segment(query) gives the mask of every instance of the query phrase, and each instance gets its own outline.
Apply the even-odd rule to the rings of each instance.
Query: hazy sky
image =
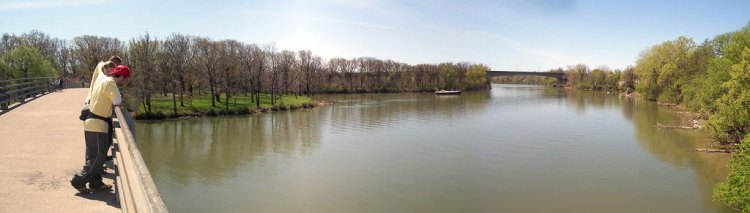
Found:
[[[467,61],[486,64],[493,70],[544,70],[581,63],[594,67],[605,65],[613,69],[623,68],[634,63],[640,52],[655,44],[685,36],[699,43],[716,35],[740,29],[750,21],[750,1],[744,0],[695,1],[689,0],[636,0],[614,1],[590,0],[491,0],[461,1],[427,0],[267,0],[255,1],[223,0],[177,1],[132,0],[0,0],[0,33],[22,34],[36,29],[58,38],[68,39],[85,34],[116,37],[126,41],[148,33],[159,38],[164,38],[174,32],[207,37],[214,39],[232,39],[259,44],[273,43],[280,49],[298,50],[307,49],[327,59],[335,57],[351,58],[365,56],[394,60],[411,64]]]

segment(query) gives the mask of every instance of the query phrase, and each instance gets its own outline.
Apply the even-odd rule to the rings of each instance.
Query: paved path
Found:
[[[45,95],[0,115],[0,213],[13,212],[117,212],[121,211],[114,203],[114,192],[98,192],[88,195],[81,195],[70,185],[69,179],[83,166],[85,147],[82,122],[77,118],[88,90],[88,88],[78,89],[67,89],[61,92],[55,92]],[[109,170],[109,175],[105,176],[105,183],[112,184],[113,171]]]

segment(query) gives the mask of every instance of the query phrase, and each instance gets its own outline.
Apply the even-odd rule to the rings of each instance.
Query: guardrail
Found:
[[[35,97],[42,94],[53,91],[55,88],[52,83],[55,78],[53,77],[38,77],[34,78],[25,78],[0,81],[0,110],[7,111],[11,102],[17,102],[24,103],[29,98]]]
[[[121,107],[116,107],[115,110],[116,119],[115,124],[115,133],[116,139],[112,152],[115,157],[116,169],[115,181],[116,191],[122,212],[148,212],[157,213],[168,212],[167,208],[158,190],[142,157],[135,140],[134,133],[134,121],[127,110]]]

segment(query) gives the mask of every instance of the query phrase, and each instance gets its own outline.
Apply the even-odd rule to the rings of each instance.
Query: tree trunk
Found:
[[[147,115],[151,113],[149,112],[147,107],[146,106],[145,97],[142,102],[142,105],[144,109],[144,111]]]
[[[209,76],[209,81],[211,85],[210,86],[211,97],[212,107],[216,107],[215,98],[215,91],[213,79],[210,77]]]
[[[224,103],[226,107],[225,108],[227,113],[229,113],[229,103],[230,105],[229,101],[230,95],[227,91],[225,97],[225,101]]]
[[[172,93],[173,103],[173,111],[175,115],[176,116],[177,116],[176,101],[176,96],[175,92]]]
[[[147,95],[147,99],[146,100],[148,108],[148,111],[151,112],[152,112],[151,101],[151,95]]]
[[[185,81],[183,77],[181,77],[180,80],[180,105],[181,107],[185,107],[183,97],[184,99],[185,85]]]

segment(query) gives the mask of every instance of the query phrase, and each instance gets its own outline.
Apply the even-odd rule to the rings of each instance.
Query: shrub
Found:
[[[723,202],[732,207],[740,210],[743,212],[750,212],[750,136],[746,136],[739,146],[738,152],[733,155],[730,161],[730,171],[726,181],[717,185],[713,192],[713,200]]]

